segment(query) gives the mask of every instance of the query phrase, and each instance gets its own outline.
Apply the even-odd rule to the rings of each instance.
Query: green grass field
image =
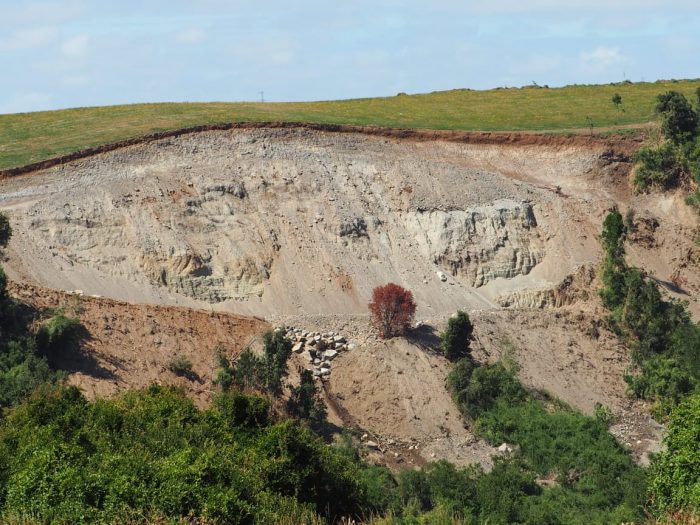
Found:
[[[673,89],[691,96],[700,83],[699,79],[648,83],[582,86],[571,86],[560,88],[513,88],[482,91],[460,90],[380,98],[298,103],[169,103],[114,106],[6,115],[0,115],[0,169],[19,166],[85,148],[161,131],[203,124],[248,121],[287,121],[381,126],[386,127],[458,130],[559,132],[594,127],[600,131],[615,127],[624,129],[645,124],[653,119],[654,98],[660,93]],[[619,93],[624,101],[620,109],[611,102],[614,93]]]

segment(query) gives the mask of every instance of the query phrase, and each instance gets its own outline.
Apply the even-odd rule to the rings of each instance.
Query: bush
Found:
[[[648,146],[640,148],[633,158],[637,164],[634,174],[634,183],[636,191],[643,191],[648,188],[667,189],[674,187],[679,183],[686,169],[686,162],[681,150],[671,142],[666,142],[658,146]]]
[[[460,357],[469,356],[469,349],[473,331],[473,326],[467,314],[463,311],[459,311],[448,320],[448,324],[445,330],[441,335],[441,348],[446,357],[451,360],[456,359]]]
[[[53,370],[49,365],[46,359],[35,355],[33,339],[27,337],[23,337],[4,342],[0,346],[0,407],[7,407],[18,403],[43,383],[55,382],[64,375]]]
[[[697,134],[698,126],[698,116],[690,103],[683,94],[675,91],[669,91],[657,97],[656,113],[660,115],[662,120],[662,131],[667,138],[677,144],[684,143],[691,139]]]
[[[168,369],[175,374],[179,376],[187,377],[191,377],[193,375],[192,362],[185,356],[181,354],[177,354],[169,361],[168,365]]]
[[[250,348],[244,349],[235,364],[231,363],[221,350],[217,351],[219,370],[214,382],[225,391],[232,387],[244,390],[256,390],[278,396],[282,393],[282,379],[287,376],[287,360],[291,354],[292,342],[281,331],[269,332],[263,334],[263,341],[264,347],[262,356],[255,355]]]
[[[698,102],[698,111],[694,109],[685,96],[677,92],[671,91],[658,96],[656,110],[661,118],[661,126],[665,141],[660,144],[640,148],[635,157],[634,185],[639,192],[651,187],[666,189],[673,187],[691,177],[696,185],[700,185],[700,117],[700,102]],[[700,208],[700,187],[695,186],[685,201],[690,205]]]
[[[320,429],[326,421],[326,410],[325,405],[318,395],[311,370],[299,369],[300,381],[300,386],[291,388],[290,396],[287,402],[287,410],[289,415],[309,422],[313,428]]]
[[[630,393],[638,398],[656,400],[658,405],[654,411],[661,417],[669,412],[672,407],[676,405],[687,395],[696,389],[697,380],[673,358],[660,355],[655,355],[642,360],[641,369],[639,375],[626,375],[625,380],[628,384]]]
[[[379,332],[382,338],[389,338],[403,334],[411,327],[416,308],[412,293],[393,282],[386,285],[377,287],[373,290],[372,299],[368,306],[370,311],[372,323]]]
[[[0,248],[5,248],[9,242],[12,235],[12,229],[8,218],[6,214],[0,211]]]
[[[277,331],[265,333],[263,337],[264,349],[262,363],[262,373],[265,389],[272,394],[277,396],[282,393],[282,379],[287,376],[287,363],[288,359],[291,354],[292,344],[291,340],[287,338],[283,331],[277,329]]]
[[[615,106],[615,107],[619,109],[623,102],[622,97],[619,93],[615,93],[612,97],[612,101]]]
[[[160,516],[164,522],[251,523],[306,522],[317,513],[330,522],[340,515],[358,515],[366,505],[358,466],[312,435],[307,429],[291,422],[269,424],[267,403],[260,398],[228,393],[217,398],[214,409],[198,410],[182,391],[171,387],[152,387],[89,403],[75,387],[42,388],[0,422],[0,516],[30,516],[38,523],[143,523]]]
[[[260,428],[266,426],[269,422],[270,408],[269,404],[265,398],[253,395],[247,395],[237,391],[222,393],[214,397],[214,405],[219,414],[223,417],[228,424],[230,428]]]
[[[400,498],[404,505],[411,504],[421,511],[429,510],[432,507],[431,502],[431,490],[426,473],[423,471],[408,469],[400,472],[398,478],[398,487]]]
[[[664,441],[665,449],[655,459],[652,464],[650,479],[650,492],[653,505],[657,511],[666,511],[686,510],[700,511],[700,392],[684,400],[672,413]]]
[[[0,301],[4,307],[6,302],[8,298],[7,291],[7,276],[2,267],[0,267]],[[0,324],[5,325],[4,318]]]
[[[455,364],[448,383],[461,411],[473,420],[476,432],[494,446],[504,442],[517,445],[516,451],[510,457],[497,460],[491,473],[475,477],[477,496],[470,502],[462,501],[461,505],[470,509],[461,513],[478,516],[479,522],[500,523],[607,523],[632,522],[640,518],[645,494],[644,472],[635,466],[630,456],[607,430],[608,416],[591,418],[556,402],[546,407],[521,385],[512,371],[501,364],[477,366],[468,359],[462,359]],[[541,489],[534,482],[535,476],[555,478],[557,483],[555,487]],[[462,486],[471,491],[473,485],[463,479]]]
[[[665,301],[656,283],[645,276],[640,269],[627,267],[624,258],[624,230],[619,213],[615,210],[605,218],[601,240],[606,253],[602,263],[602,280],[604,285],[600,293],[606,307],[610,309],[610,319],[614,327],[631,348],[634,361],[639,367],[639,373],[624,375],[631,393],[635,396],[656,401],[655,413],[662,417],[685,396],[700,386],[700,326],[692,321],[685,305],[676,301]]]
[[[460,359],[448,376],[448,383],[455,401],[462,412],[473,419],[477,418],[484,412],[492,408],[495,402],[499,399],[507,400],[508,403],[516,403],[526,398],[527,393],[515,376],[514,372],[508,369],[500,362],[493,365],[481,366],[475,366],[468,358]]]
[[[79,319],[71,317],[66,317],[63,311],[58,311],[55,315],[40,325],[36,334],[36,345],[37,351],[40,356],[46,357],[50,364],[55,364],[75,350],[80,335],[81,325]]]

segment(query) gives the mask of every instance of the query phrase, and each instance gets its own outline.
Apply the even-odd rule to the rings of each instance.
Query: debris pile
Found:
[[[355,347],[354,343],[349,342],[344,336],[332,331],[330,332],[312,332],[299,328],[287,328],[286,335],[293,343],[292,352],[299,354],[309,363],[314,377],[324,380],[330,376],[331,372],[331,362],[338,356],[340,352],[351,350]]]

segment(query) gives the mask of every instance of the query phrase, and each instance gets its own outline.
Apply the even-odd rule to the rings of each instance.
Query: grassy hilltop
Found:
[[[539,88],[534,86],[481,91],[459,90],[379,98],[297,103],[168,103],[113,106],[6,115],[0,115],[0,169],[18,166],[89,147],[114,142],[155,132],[203,124],[248,121],[288,121],[382,126],[386,127],[494,131],[564,131],[594,127],[600,131],[618,127],[623,129],[643,126],[652,119],[656,94],[672,89],[690,95],[700,84],[700,79],[649,83],[627,83],[556,88]],[[611,101],[615,93],[622,95],[622,104],[617,108]]]

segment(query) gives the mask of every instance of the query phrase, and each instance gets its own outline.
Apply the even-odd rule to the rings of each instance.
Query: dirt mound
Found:
[[[216,371],[215,350],[217,346],[229,356],[234,357],[270,326],[262,320],[225,313],[174,307],[126,303],[106,298],[86,297],[24,284],[9,283],[10,294],[26,304],[39,310],[64,308],[66,315],[76,315],[88,333],[82,344],[83,354],[60,364],[70,372],[70,383],[77,385],[90,397],[111,395],[126,388],[141,388],[154,383],[180,385],[201,405],[211,400],[212,382]],[[192,364],[192,377],[179,377],[168,368],[175,355],[187,358]]]

